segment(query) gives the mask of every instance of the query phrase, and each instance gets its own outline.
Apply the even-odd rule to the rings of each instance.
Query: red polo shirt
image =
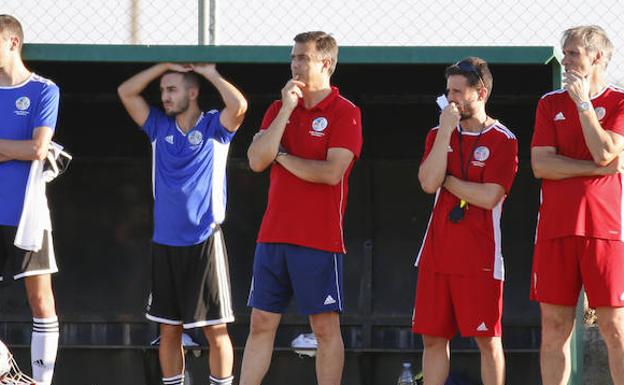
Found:
[[[555,180],[543,179],[541,189],[541,202],[537,230],[537,240],[542,240],[572,236],[580,236],[620,241],[624,240],[624,200],[623,175],[619,174],[600,176],[576,177]],[[577,107],[564,89],[548,93],[541,98],[537,108],[535,128],[531,147],[547,146],[556,148],[558,154],[574,159],[585,160],[593,160],[584,138]],[[614,86],[609,86],[591,100],[602,128],[624,136],[624,90]]]
[[[328,148],[346,148],[354,154],[354,160],[348,167],[339,183],[333,186],[327,184],[307,182],[299,178],[275,162],[271,167],[267,209],[264,215],[258,237],[258,242],[292,244],[332,252],[346,253],[343,236],[343,220],[348,194],[348,179],[355,160],[359,157],[362,145],[361,110],[351,102],[340,95],[337,87],[332,87],[331,93],[315,106],[310,109],[305,108],[301,99],[291,115],[280,143],[289,154],[305,159],[326,160]],[[262,122],[261,131],[268,128],[281,108],[281,101],[275,101],[268,109]]]
[[[494,279],[504,280],[504,266],[502,252],[502,240],[500,224],[504,199],[490,210],[468,204],[464,217],[459,223],[452,223],[449,219],[449,214],[453,208],[459,204],[459,199],[446,189],[441,187],[436,193],[434,205],[425,236],[417,261],[422,270],[446,274],[456,274],[466,276],[477,276],[490,271]],[[463,180],[479,183],[492,183],[500,185],[508,195],[517,171],[517,141],[514,134],[497,120],[493,125],[485,128],[481,134],[472,132],[455,130],[452,134],[448,150],[447,173]],[[426,145],[423,161],[428,157],[438,132],[437,127],[430,131],[426,139]]]

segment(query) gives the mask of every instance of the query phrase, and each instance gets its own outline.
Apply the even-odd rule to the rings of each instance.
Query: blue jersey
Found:
[[[193,128],[186,134],[178,127],[173,117],[168,116],[158,109],[151,106],[148,118],[143,127],[150,139],[153,149],[154,229],[153,241],[157,243],[173,246],[189,246],[205,241],[211,234],[213,226],[222,222],[225,216],[226,194],[226,163],[229,145],[234,133],[227,130],[220,122],[220,114],[216,109],[202,114]]]
[[[59,101],[59,88],[51,81],[33,73],[28,80],[16,86],[0,87],[0,139],[11,140],[32,140],[34,129],[40,127],[50,127],[53,131],[56,125]],[[0,162],[0,225],[17,226],[23,209],[25,190],[32,161],[11,160],[4,162]]]

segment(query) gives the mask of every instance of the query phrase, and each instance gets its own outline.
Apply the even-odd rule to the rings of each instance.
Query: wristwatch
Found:
[[[288,155],[288,154],[282,146],[280,146],[274,160],[274,162],[276,162],[278,157]]]
[[[588,111],[593,107],[591,102],[589,101],[583,101],[579,103],[578,102],[577,107],[579,112],[584,112]]]

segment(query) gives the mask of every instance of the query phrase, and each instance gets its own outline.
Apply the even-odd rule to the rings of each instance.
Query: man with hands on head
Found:
[[[598,316],[598,326],[607,346],[611,376],[615,385],[624,385],[624,269],[623,194],[622,183],[624,139],[624,91],[606,82],[605,71],[612,54],[613,46],[604,30],[597,26],[581,26],[566,30],[562,37],[564,76],[564,88],[543,95],[538,104],[531,153],[533,174],[542,180],[540,205],[531,281],[531,299],[540,303],[542,333],[540,357],[543,385],[567,384],[571,369],[570,342],[575,320],[575,310],[581,286],[585,288],[590,307],[595,308]]]
[[[342,295],[342,261],[345,250],[342,228],[348,190],[348,178],[355,160],[359,156],[362,144],[360,109],[340,95],[336,87],[331,86],[330,80],[337,63],[338,49],[335,39],[327,33],[316,31],[297,34],[291,54],[291,78],[282,89],[281,99],[270,106],[248,151],[249,164],[253,171],[260,172],[271,166],[268,204],[258,236],[253,269],[253,277],[248,303],[252,307],[250,331],[245,347],[240,385],[259,385],[270,365],[276,330],[291,298],[295,297],[300,312],[307,316],[317,339],[316,371],[318,383],[324,385],[340,385],[344,358],[344,348],[340,330],[339,313],[343,310]]]
[[[446,69],[448,105],[441,112],[438,127],[433,128],[427,136],[425,150],[418,176],[423,190],[436,196],[430,221],[416,263],[419,268],[412,328],[414,333],[422,334],[424,348],[423,359],[424,384],[429,385],[443,385],[448,377],[450,363],[449,342],[458,331],[465,337],[474,337],[481,353],[481,377],[484,385],[502,385],[505,381],[505,362],[501,339],[502,329],[501,325],[504,271],[501,244],[500,221],[503,203],[517,172],[517,140],[512,132],[486,113],[485,107],[492,90],[493,79],[486,62],[480,58],[468,57]]]
[[[164,385],[184,384],[184,359],[181,341],[183,329],[202,327],[210,346],[209,357],[210,385],[228,385],[232,384],[233,348],[225,324],[234,321],[231,300],[227,253],[220,225],[225,217],[226,187],[225,169],[229,144],[243,120],[248,105],[242,93],[218,73],[215,64],[186,64],[160,63],[133,76],[118,87],[118,94],[130,116],[148,136],[153,147],[154,229],[152,248],[152,291],[149,298],[146,316],[149,320],[159,323],[161,335],[159,353]],[[216,89],[225,104],[223,110],[201,111],[198,102],[200,87],[200,76],[208,80]],[[159,78],[163,111],[149,105],[141,94],[150,83]]]

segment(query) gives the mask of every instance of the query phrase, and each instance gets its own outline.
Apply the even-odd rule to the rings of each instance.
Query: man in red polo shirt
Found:
[[[538,103],[532,146],[532,165],[535,176],[542,179],[540,208],[533,264],[531,298],[540,303],[542,332],[541,351],[542,381],[544,385],[567,384],[571,369],[570,340],[575,318],[575,308],[581,286],[584,286],[591,307],[596,309],[599,327],[607,347],[613,384],[624,385],[624,258],[622,152],[624,148],[624,91],[608,84],[605,79],[605,71],[613,50],[612,44],[602,28],[595,26],[582,26],[565,31],[562,39],[565,73],[564,88],[544,95]]]
[[[469,57],[446,68],[447,89],[449,104],[441,112],[439,126],[432,129],[427,136],[425,151],[418,175],[423,191],[436,194],[433,210],[417,263],[419,268],[412,330],[423,337],[423,372],[426,385],[443,385],[448,377],[450,360],[449,342],[458,331],[465,337],[474,337],[481,353],[481,372],[483,385],[503,385],[505,380],[505,363],[501,339],[502,329],[501,325],[504,270],[502,252],[500,223],[503,204],[517,172],[517,140],[512,132],[486,112],[486,103],[492,91],[493,78],[486,62],[478,57]]]
[[[338,48],[335,39],[327,33],[316,31],[297,34],[291,56],[292,77],[281,91],[282,98],[271,105],[265,115],[260,129],[248,151],[250,166],[257,173],[271,166],[268,204],[261,226],[254,260],[253,277],[248,303],[252,308],[250,330],[244,353],[240,385],[259,385],[270,365],[275,335],[282,315],[294,295],[301,313],[307,315],[318,342],[316,361],[317,383],[325,385],[340,385],[344,358],[344,350],[338,314],[343,310],[342,295],[342,260],[345,250],[342,227],[348,192],[348,177],[362,146],[361,117],[359,108],[339,94],[338,89],[329,83],[337,63]]]

